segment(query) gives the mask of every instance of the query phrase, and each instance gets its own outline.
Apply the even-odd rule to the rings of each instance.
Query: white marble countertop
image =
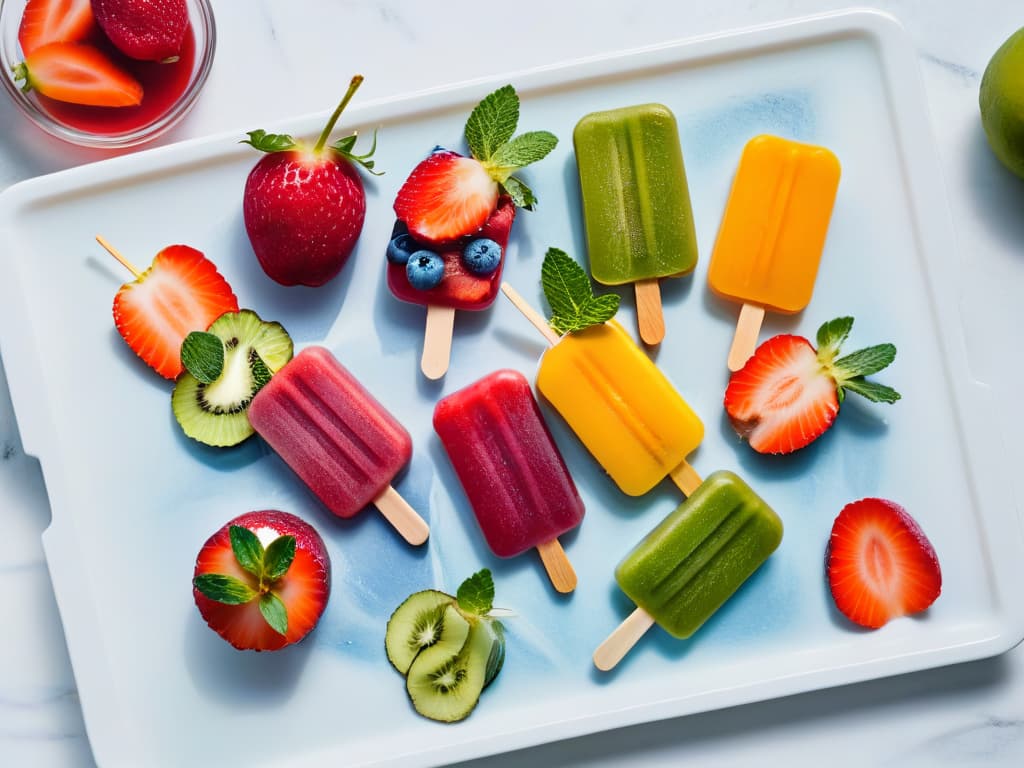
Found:
[[[367,76],[361,98],[381,97],[486,75],[845,7],[842,0],[670,0],[615,4],[608,12],[592,0],[526,1],[486,9],[465,0],[432,3],[397,0],[214,0],[219,39],[217,59],[204,94],[193,113],[159,144],[226,130],[242,131],[291,115],[325,111],[352,70]],[[489,759],[487,765],[677,765],[689,760],[702,766],[741,765],[763,760],[784,764],[1024,765],[1024,646],[993,659],[590,736]],[[919,53],[920,67],[965,272],[964,300],[973,310],[967,329],[973,375],[990,386],[1006,420],[1005,436],[1021,435],[1024,421],[1014,387],[1024,376],[1014,316],[1024,282],[1024,184],[1002,169],[986,149],[977,113],[979,77],[990,55],[1024,20],[1020,0],[879,0],[875,5],[899,18]],[[93,766],[39,537],[50,516],[38,463],[22,453],[5,378],[0,374],[0,506],[6,542],[0,553],[0,569],[9,599],[0,646],[0,766]],[[5,100],[0,101],[0,188],[23,179],[103,158],[103,153],[72,148],[37,131]],[[1023,451],[1008,441],[1012,466],[1019,465]],[[1017,499],[1024,499],[1024,475],[1013,478]],[[478,35],[466,19],[481,19]]]

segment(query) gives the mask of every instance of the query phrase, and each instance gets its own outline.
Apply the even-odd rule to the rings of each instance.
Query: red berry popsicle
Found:
[[[410,435],[395,419],[337,360],[326,348],[314,346],[303,350],[275,374],[253,399],[249,409],[249,418],[253,427],[333,513],[341,517],[352,517],[372,502],[410,544],[423,544],[430,534],[427,524],[389,484],[410,458],[412,449]]]
[[[542,417],[526,377],[514,370],[500,370],[437,402],[432,423],[449,456],[491,551],[500,557],[513,557],[536,547],[553,584],[559,592],[571,592],[576,586],[576,576],[557,538],[580,524],[585,509],[574,483]]]

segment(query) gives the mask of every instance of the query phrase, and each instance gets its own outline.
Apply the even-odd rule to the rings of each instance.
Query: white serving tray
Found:
[[[912,49],[898,25],[882,14],[854,11],[629,52],[351,108],[345,126],[381,130],[378,164],[388,175],[368,183],[368,215],[359,248],[339,278],[321,289],[283,288],[266,279],[251,253],[241,220],[241,187],[257,155],[233,134],[187,142],[27,181],[0,198],[0,343],[25,449],[41,460],[54,517],[43,539],[93,749],[100,766],[439,764],[605,729],[998,654],[1024,637],[1024,605],[1013,594],[1022,582],[1022,534],[1008,483],[999,430],[987,391],[968,375],[958,306],[960,274]],[[703,475],[724,467],[741,473],[784,518],[787,534],[778,552],[693,639],[681,643],[655,627],[612,675],[594,671],[590,652],[633,608],[614,585],[613,566],[681,497],[668,481],[640,500],[622,496],[547,404],[543,406],[589,511],[579,531],[562,539],[581,581],[571,598],[554,595],[535,556],[499,561],[488,552],[429,421],[436,399],[501,366],[532,374],[544,343],[503,298],[490,311],[457,317],[452,369],[442,383],[430,384],[418,372],[424,309],[395,301],[384,283],[384,255],[395,192],[413,165],[437,143],[460,149],[464,118],[481,96],[509,81],[523,97],[521,130],[550,129],[562,139],[554,154],[525,173],[542,202],[516,220],[505,277],[540,307],[539,265],[549,244],[585,257],[571,134],[575,122],[588,111],[650,101],[665,102],[679,119],[701,255],[695,275],[663,283],[667,337],[656,360],[706,422],[707,438],[690,460]],[[258,439],[229,452],[203,448],[182,437],[169,410],[169,386],[133,357],[113,328],[109,305],[126,274],[92,240],[101,232],[139,264],[169,243],[191,243],[218,264],[244,305],[286,325],[298,345],[325,343],[405,423],[414,437],[414,459],[396,486],[433,524],[427,547],[410,549],[372,512],[346,522],[332,518]],[[894,407],[847,401],[836,426],[813,446],[789,457],[759,457],[737,440],[722,413],[726,353],[738,308],[712,296],[705,285],[708,257],[742,145],[761,131],[828,145],[843,163],[843,177],[814,299],[801,316],[770,316],[763,336],[788,329],[812,337],[820,322],[845,313],[857,317],[851,344],[897,343],[898,361],[878,377],[905,395]],[[236,513],[270,506],[297,512],[322,530],[334,564],[334,592],[320,627],[301,645],[273,654],[237,653],[204,626],[192,602],[190,582],[195,553],[208,535]],[[406,594],[430,586],[454,591],[461,579],[484,565],[495,571],[499,605],[510,608],[507,666],[468,721],[447,727],[417,717],[383,651],[384,621]],[[920,521],[938,551],[944,574],[943,595],[926,614],[871,632],[856,630],[832,607],[821,565],[832,520],[845,503],[870,494],[896,499]],[[263,127],[315,136],[325,114]],[[623,325],[634,330],[633,299],[624,292]]]

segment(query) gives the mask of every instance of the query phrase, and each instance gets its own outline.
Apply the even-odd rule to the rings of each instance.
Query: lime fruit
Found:
[[[1015,33],[998,49],[989,62],[982,79],[979,98],[982,122],[990,147],[1001,162],[1017,175],[1024,178],[1024,27]]]

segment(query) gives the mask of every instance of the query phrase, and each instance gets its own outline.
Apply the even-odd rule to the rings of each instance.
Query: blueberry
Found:
[[[469,242],[463,251],[462,258],[463,263],[468,270],[475,275],[484,276],[493,273],[499,265],[502,257],[502,249],[495,241],[485,238],[478,238]]]
[[[436,145],[433,149],[430,154],[443,153],[448,152],[448,150],[440,145]]]
[[[412,287],[418,290],[430,290],[439,284],[444,274],[444,263],[442,259],[437,253],[427,250],[418,250],[411,254],[406,265],[407,278]]]
[[[419,245],[408,233],[402,233],[397,235],[389,242],[386,253],[388,261],[397,265],[405,265],[408,261],[411,254],[419,249]]]

